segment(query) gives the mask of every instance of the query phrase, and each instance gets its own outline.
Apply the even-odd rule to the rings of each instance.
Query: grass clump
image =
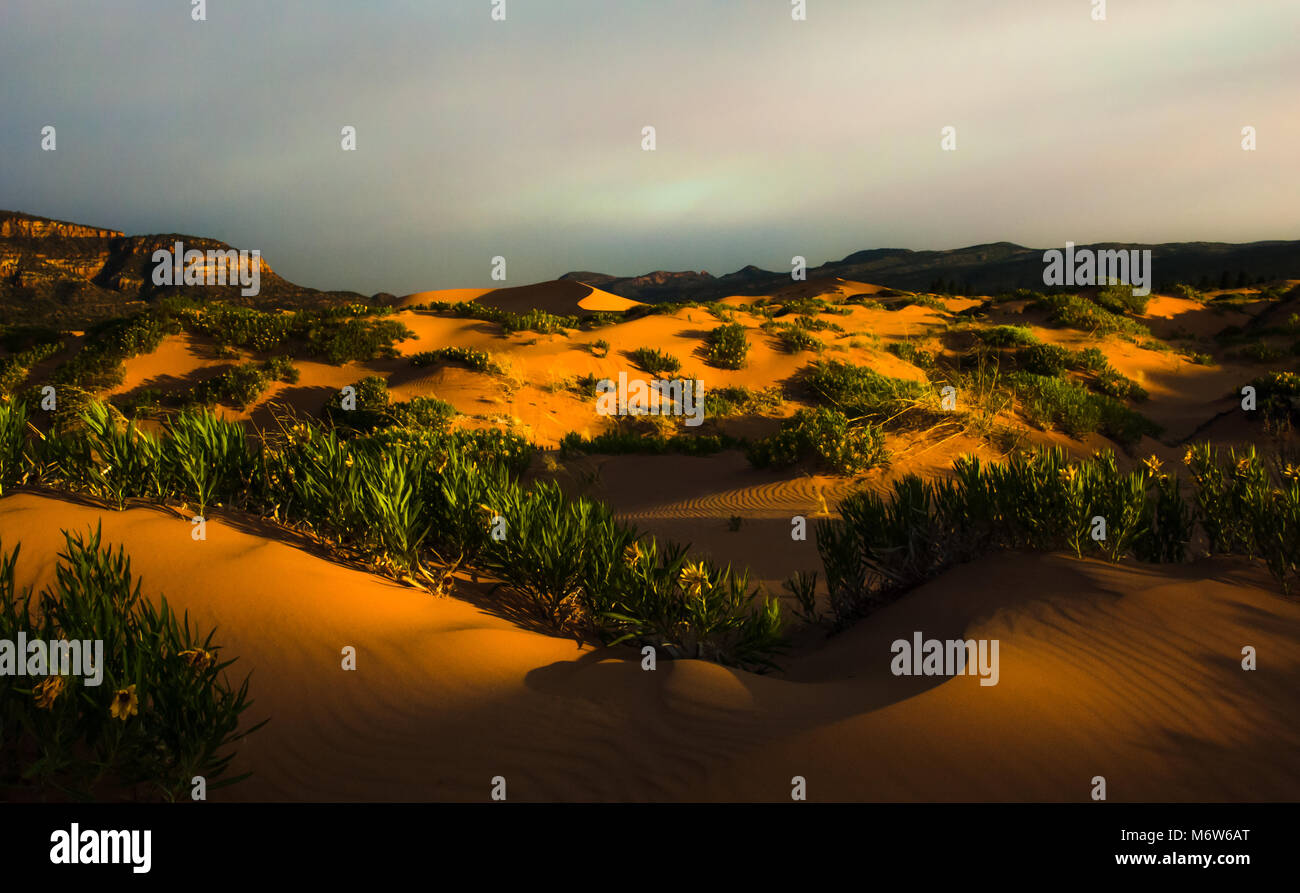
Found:
[[[839,508],[842,519],[819,522],[816,539],[826,572],[833,615],[842,626],[956,564],[1000,550],[1068,551],[1078,555],[1095,552],[1115,561],[1129,554],[1146,561],[1182,561],[1193,535],[1193,516],[1176,476],[1162,473],[1154,457],[1136,471],[1120,471],[1114,453],[1100,453],[1076,464],[1059,448],[1014,455],[1006,464],[984,464],[974,457],[963,457],[954,464],[952,479],[927,481],[913,474],[895,482],[890,493],[863,491],[846,498]]]
[[[1076,438],[1092,433],[1100,433],[1125,446],[1135,445],[1144,435],[1157,436],[1162,430],[1158,425],[1112,397],[1093,393],[1081,385],[1062,379],[1018,371],[1005,376],[1004,381],[1018,398],[1028,419],[1041,427],[1055,427]]]
[[[825,349],[824,343],[812,334],[808,327],[795,324],[776,323],[770,329],[780,346],[788,353],[797,353],[805,351],[819,353]]]
[[[866,367],[840,360],[830,360],[811,363],[803,375],[805,385],[815,399],[824,404],[838,409],[850,418],[867,419],[880,422],[894,419],[904,412],[926,406],[933,396],[930,384],[884,376]]]
[[[903,360],[922,369],[929,370],[934,368],[936,363],[935,354],[931,351],[918,348],[914,342],[908,341],[890,342],[886,349],[891,353]]]
[[[706,416],[716,418],[748,414],[763,414],[780,408],[785,402],[779,388],[773,387],[757,391],[741,386],[725,386],[720,388],[710,389],[705,392],[704,404]]]
[[[478,372],[491,373],[500,373],[500,368],[493,360],[489,352],[463,347],[448,347],[417,353],[411,356],[410,361],[411,365],[418,368],[444,363],[453,363]]]
[[[650,374],[672,374],[678,372],[682,366],[680,360],[670,354],[658,349],[642,347],[629,352],[627,356],[644,371]]]
[[[1034,375],[1054,377],[1058,377],[1073,365],[1073,354],[1067,349],[1057,345],[1041,343],[1037,343],[1018,351],[1016,357],[1018,367]]]

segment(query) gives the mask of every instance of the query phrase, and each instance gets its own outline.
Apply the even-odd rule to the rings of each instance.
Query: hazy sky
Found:
[[[813,265],[873,247],[942,248],[1005,240],[1038,247],[1103,240],[1144,242],[1300,238],[1300,5],[1299,0],[1108,0],[1105,22],[1092,21],[1092,0],[807,0],[807,21],[792,22],[788,0],[506,0],[507,21],[492,21],[492,0],[208,0],[206,22],[192,22],[189,0],[0,0],[0,207],[139,233],[183,232],[259,249],[274,269],[299,284],[371,292],[490,285],[491,257],[506,256],[510,285],[548,279],[574,268],[629,275],[660,269],[730,272],[748,263],[785,270],[796,253]],[[340,150],[342,126],[357,127],[357,152]],[[57,151],[40,151],[40,130],[57,126]],[[957,127],[957,151],[940,151],[940,130]],[[1258,151],[1240,149],[1244,125],[1258,128]],[[645,125],[657,128],[657,151],[640,148]]]

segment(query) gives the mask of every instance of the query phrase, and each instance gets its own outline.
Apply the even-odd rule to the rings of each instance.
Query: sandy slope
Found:
[[[793,774],[807,777],[810,799],[1087,799],[1093,775],[1106,776],[1111,800],[1300,798],[1297,764],[1300,606],[1277,595],[1261,570],[1239,562],[1206,562],[1186,567],[1113,566],[1055,556],[1000,556],[958,569],[832,640],[790,657],[783,675],[759,676],[697,661],[663,662],[655,673],[643,672],[627,651],[595,651],[525,630],[456,599],[439,599],[327,561],[219,520],[209,523],[207,542],[192,542],[188,523],[150,507],[116,513],[22,493],[0,499],[0,536],[7,548],[21,538],[20,582],[48,581],[62,528],[84,528],[102,520],[107,541],[125,543],[150,597],[161,591],[203,625],[219,624],[218,640],[253,673],[253,716],[273,721],[240,749],[237,763],[257,775],[217,796],[235,799],[486,800],[493,775],[506,777],[511,799],[786,799]],[[981,688],[974,679],[895,678],[888,671],[890,642],[916,630],[935,637],[995,637],[1001,641],[1000,684]],[[1237,665],[1243,644],[1259,648],[1260,670],[1246,674]],[[341,671],[338,652],[346,644],[358,648],[358,671]]]
[[[569,280],[555,280],[521,286],[491,289],[449,289],[419,292],[401,298],[396,306],[405,308],[433,302],[457,303],[472,300],[484,305],[516,313],[523,313],[535,309],[561,315],[571,315],[580,311],[597,312],[626,310],[642,303],[609,293],[589,285]]]

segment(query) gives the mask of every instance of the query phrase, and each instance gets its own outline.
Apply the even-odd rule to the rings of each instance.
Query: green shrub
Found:
[[[730,323],[718,327],[711,331],[706,339],[707,357],[710,364],[723,369],[741,369],[745,364],[745,358],[749,348],[749,344],[744,325],[737,323]]]
[[[779,433],[753,443],[746,452],[750,462],[758,467],[786,467],[801,461],[810,460],[831,471],[850,474],[859,473],[885,462],[884,434],[879,427],[870,423],[852,424],[842,411],[822,407],[809,410],[800,410],[783,424]]]
[[[1122,374],[1112,369],[1106,369],[1096,374],[1096,387],[1100,393],[1119,399],[1129,399],[1141,402],[1146,400],[1149,396],[1145,389]]]
[[[948,312],[947,306],[937,296],[925,294],[908,294],[891,304],[885,306],[887,310],[897,311],[909,306],[920,306],[946,313]]]
[[[351,408],[344,408],[344,392],[334,394],[323,408],[322,415],[333,425],[346,432],[370,432],[394,426],[443,432],[447,431],[457,411],[451,404],[436,398],[415,397],[405,402],[395,402],[391,400],[386,380],[382,376],[372,375],[350,385],[353,390]]]
[[[263,363],[254,361],[243,363],[228,369],[216,376],[199,383],[177,397],[182,404],[209,407],[219,404],[227,404],[242,410],[257,402],[274,381],[296,382],[299,378],[299,370],[285,357],[276,357]]]
[[[441,399],[417,396],[407,401],[389,404],[388,411],[394,425],[407,428],[416,428],[442,432],[448,430],[452,419],[459,413],[453,405]]]
[[[1052,344],[1038,343],[1023,349],[1017,353],[1017,362],[1021,369],[1036,375],[1054,377],[1058,377],[1073,364],[1073,356],[1068,349]]]
[[[1255,388],[1257,406],[1260,413],[1269,422],[1300,423],[1300,373],[1285,371],[1271,371],[1250,381],[1249,385]]]
[[[1121,314],[1126,312],[1138,314],[1144,314],[1149,301],[1149,296],[1137,295],[1133,294],[1133,286],[1129,284],[1118,283],[1105,286],[1100,289],[1095,298],[1096,303],[1112,313]]]
[[[339,307],[288,312],[264,311],[216,303],[179,311],[176,316],[187,331],[213,338],[221,348],[239,347],[258,352],[284,349],[294,357],[315,358],[334,365],[397,357],[395,343],[413,337],[414,333],[398,321],[380,318],[392,311],[361,305],[344,305]]]
[[[1013,325],[1000,325],[978,332],[977,335],[987,346],[999,348],[1027,346],[1039,343],[1038,338],[1029,327]]]
[[[57,340],[51,341],[39,341],[14,352],[0,361],[0,393],[13,394],[24,381],[33,367],[53,356],[64,348],[64,342]],[[17,345],[23,345],[28,338],[39,337],[29,333],[28,326],[16,332],[12,330],[5,334],[5,342]]]
[[[1109,361],[1103,352],[1094,346],[1078,352],[1073,356],[1072,367],[1078,369],[1089,372],[1098,373],[1111,369]]]

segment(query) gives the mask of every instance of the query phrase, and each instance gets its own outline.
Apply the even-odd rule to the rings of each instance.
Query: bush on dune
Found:
[[[706,349],[708,361],[711,365],[721,368],[736,370],[744,367],[749,344],[744,325],[737,323],[729,323],[713,329],[706,338]]]
[[[748,460],[757,467],[787,467],[802,461],[812,461],[824,469],[838,473],[855,474],[883,464],[885,460],[884,434],[878,426],[870,423],[851,423],[844,413],[824,407],[800,411],[782,425],[778,433],[751,444],[747,452]]]

